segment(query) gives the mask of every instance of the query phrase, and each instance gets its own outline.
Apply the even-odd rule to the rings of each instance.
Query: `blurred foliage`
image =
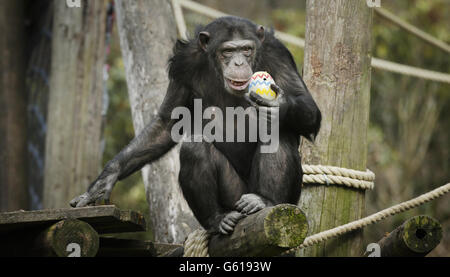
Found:
[[[450,157],[450,86],[446,84],[418,79],[374,69],[372,75],[371,108],[370,115],[368,167],[377,174],[376,190],[367,192],[367,214],[411,198],[445,183],[449,181]],[[373,22],[373,56],[426,69],[450,73],[450,55],[430,45],[378,16],[374,13]],[[104,158],[104,164],[123,148],[134,136],[125,78],[118,37],[114,34],[112,51],[108,59],[111,69],[108,84],[110,103],[105,131],[106,147]],[[248,0],[242,7],[242,1],[199,0],[197,1],[230,14],[246,17],[258,23],[304,38],[305,34],[305,1]],[[450,0],[406,0],[388,1],[382,0],[382,6],[412,24],[449,44]],[[392,230],[408,217],[423,213],[436,217],[443,225],[445,234],[444,241],[429,255],[450,256],[450,197],[447,196],[422,207],[391,218],[366,229],[364,242],[369,243],[379,240],[384,233]],[[140,173],[136,173],[118,184],[113,192],[112,201],[121,208],[139,210],[148,216],[148,208]],[[188,25],[188,30],[191,34],[197,24],[207,24],[211,19],[185,10],[184,15]],[[303,62],[303,49],[287,44],[301,72]],[[150,239],[151,232],[143,235]]]
[[[371,108],[370,114],[371,124],[369,131],[369,146],[368,165],[377,175],[376,190],[367,194],[367,213],[372,213],[391,205],[408,199],[444,184],[449,181],[450,158],[450,93],[450,85],[414,78],[374,69],[372,73]],[[450,68],[450,55],[410,34],[374,14],[373,29],[373,56],[426,69],[448,73]],[[450,22],[450,0],[413,0],[411,1],[382,1],[382,6],[401,18],[437,38],[449,43],[450,35],[448,27]],[[450,256],[450,214],[449,195],[424,206],[388,219],[367,229],[365,238],[368,243],[381,238],[384,232],[392,230],[408,217],[423,213],[433,216],[440,220],[444,227],[444,241],[429,255]]]

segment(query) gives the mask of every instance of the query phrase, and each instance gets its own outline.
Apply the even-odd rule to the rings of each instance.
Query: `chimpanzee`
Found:
[[[268,31],[246,19],[235,17],[222,17],[198,28],[193,38],[186,41],[178,40],[174,48],[174,54],[169,63],[169,75],[170,83],[164,100],[155,119],[115,157],[107,163],[101,174],[89,187],[87,192],[73,199],[70,203],[74,208],[93,204],[100,199],[108,200],[114,184],[162,156],[178,143],[171,138],[171,128],[178,122],[170,116],[175,107],[185,107],[192,111],[194,99],[201,99],[204,106],[213,106],[225,110],[226,107],[255,107],[257,111],[276,108],[278,112],[279,130],[279,146],[275,153],[261,153],[262,142],[233,142],[221,141],[205,142],[186,141],[181,145],[179,182],[184,196],[196,217],[203,227],[213,233],[230,234],[239,220],[266,207],[282,203],[296,204],[300,197],[302,174],[299,152],[300,135],[312,141],[319,131],[321,120],[321,113],[300,76],[292,56],[286,47],[274,37],[274,31]],[[254,93],[248,94],[248,85],[253,72],[265,71],[272,75],[275,83],[270,86],[277,94],[276,99],[268,100]]]

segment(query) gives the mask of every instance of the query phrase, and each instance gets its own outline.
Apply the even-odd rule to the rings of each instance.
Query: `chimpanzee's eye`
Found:
[[[242,48],[243,53],[248,56],[251,55],[252,51],[252,48],[248,46],[246,46]]]
[[[222,55],[225,57],[229,57],[231,56],[233,51],[230,49],[225,49],[222,51]]]

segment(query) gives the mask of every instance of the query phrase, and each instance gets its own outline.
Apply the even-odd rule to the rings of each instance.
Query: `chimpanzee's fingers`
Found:
[[[227,224],[229,226],[234,228],[234,225],[235,227],[237,221],[234,221],[236,220],[232,217],[225,217],[227,218],[223,218],[225,219],[223,220],[225,224]]]
[[[249,215],[257,212],[263,209],[264,207],[263,205],[259,204],[257,205],[251,210],[247,212],[247,215]]]
[[[219,226],[219,232],[224,235],[228,235],[229,233],[229,232],[223,229],[222,226]]]
[[[279,100],[283,100],[283,98],[285,94],[284,90],[279,87],[279,86],[275,84],[271,84],[271,89],[274,90],[274,91],[277,95],[276,99]],[[280,104],[282,103],[277,103]]]
[[[245,94],[244,97],[246,100],[252,107],[257,108],[258,108],[258,106],[255,101],[254,101],[250,98],[250,94]]]
[[[250,210],[251,211],[258,205],[254,202],[251,202],[250,204],[245,207],[242,211],[244,213],[248,215],[250,214]]]
[[[105,205],[109,205],[110,203],[110,199],[112,191],[113,185],[114,184],[107,184],[105,187],[103,196],[102,197],[103,200]]]
[[[69,203],[71,207],[76,207],[78,202],[81,200],[81,196],[82,195],[78,196],[72,199]]]
[[[268,100],[262,97],[254,92],[250,92],[249,96],[251,100],[255,102],[257,105],[264,106],[271,106],[270,100]]]
[[[220,227],[221,229],[225,231],[225,234],[229,234],[228,233],[233,231],[234,229],[233,227],[224,222],[221,222]]]
[[[245,201],[242,196],[241,197],[235,204],[235,208],[240,207]]]
[[[84,207],[89,205],[93,203],[95,204],[95,200],[94,200],[90,197],[88,193],[86,193],[82,195],[79,202],[77,203],[76,207]]]
[[[275,84],[271,84],[270,86],[273,91],[278,95],[284,92],[282,90],[278,85]]]
[[[241,202],[241,200],[237,202],[239,202],[239,204],[237,203],[235,207],[236,210],[238,211],[242,211],[248,204],[248,202],[242,200]]]

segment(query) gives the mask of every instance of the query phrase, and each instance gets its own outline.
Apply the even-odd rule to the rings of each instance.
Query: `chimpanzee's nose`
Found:
[[[234,62],[236,66],[240,66],[244,64],[244,61],[240,59],[236,59]]]

